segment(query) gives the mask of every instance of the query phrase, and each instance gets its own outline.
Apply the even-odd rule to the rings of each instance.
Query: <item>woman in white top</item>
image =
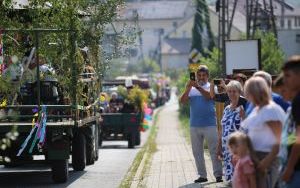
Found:
[[[257,77],[253,77],[248,80],[245,85],[245,94],[248,100],[254,104],[255,108],[249,115],[242,123],[242,129],[247,133],[251,140],[255,151],[260,162],[257,167],[258,173],[257,172],[258,180],[258,187],[263,188],[272,188],[274,187],[278,177],[278,163],[277,156],[279,149],[280,139],[282,127],[285,118],[285,114],[281,107],[274,103],[271,98],[271,92],[266,82],[263,78]]]

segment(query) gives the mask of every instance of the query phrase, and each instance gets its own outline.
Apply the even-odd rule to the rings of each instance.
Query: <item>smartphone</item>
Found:
[[[220,85],[221,83],[221,79],[214,79],[214,85]]]
[[[195,81],[196,80],[195,76],[195,72],[191,72],[190,75],[190,80]]]

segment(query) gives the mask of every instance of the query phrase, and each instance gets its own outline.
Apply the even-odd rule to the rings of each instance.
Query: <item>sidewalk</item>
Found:
[[[215,183],[215,178],[212,172],[212,165],[208,153],[205,154],[206,164],[207,169],[208,173],[208,182],[200,184],[193,184],[194,180],[198,178],[197,172],[191,147],[186,141],[180,131],[178,115],[178,106],[177,99],[173,98],[162,110],[159,115],[157,124],[158,128],[158,132],[156,142],[158,151],[154,154],[149,172],[145,177],[144,181],[144,185],[148,188],[174,188],[178,187],[182,188],[205,187],[227,187],[222,183]]]

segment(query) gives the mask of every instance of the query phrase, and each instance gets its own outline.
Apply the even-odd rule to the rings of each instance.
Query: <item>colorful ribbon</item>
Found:
[[[35,132],[35,135],[31,144],[29,151],[29,153],[32,153],[33,150],[36,145],[37,141],[38,143],[37,145],[38,149],[42,149],[46,140],[46,134],[47,116],[47,111],[46,106],[42,106],[42,109],[40,113],[36,113],[34,114],[33,123],[34,126],[33,127],[29,134],[21,146],[21,147],[17,155],[18,156],[20,156],[23,152],[28,144],[29,140],[31,140],[32,137]],[[35,118],[38,117],[39,117],[37,122],[35,122]],[[35,112],[34,110],[33,112]]]

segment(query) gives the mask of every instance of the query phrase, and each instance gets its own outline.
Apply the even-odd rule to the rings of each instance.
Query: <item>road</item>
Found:
[[[16,187],[21,188],[34,187],[61,188],[65,187],[78,188],[113,188],[118,187],[121,182],[123,178],[126,174],[141,146],[134,149],[127,149],[127,142],[123,141],[103,141],[103,148],[101,148],[99,153],[100,155],[99,159],[94,165],[86,167],[85,171],[79,172],[74,172],[70,167],[69,179],[67,183],[61,184],[56,184],[52,182],[51,176],[51,172],[49,167],[40,165],[28,165],[16,168],[5,168],[2,166],[0,166],[0,187],[3,188]],[[148,135],[148,132],[142,134],[142,145],[144,144]]]

